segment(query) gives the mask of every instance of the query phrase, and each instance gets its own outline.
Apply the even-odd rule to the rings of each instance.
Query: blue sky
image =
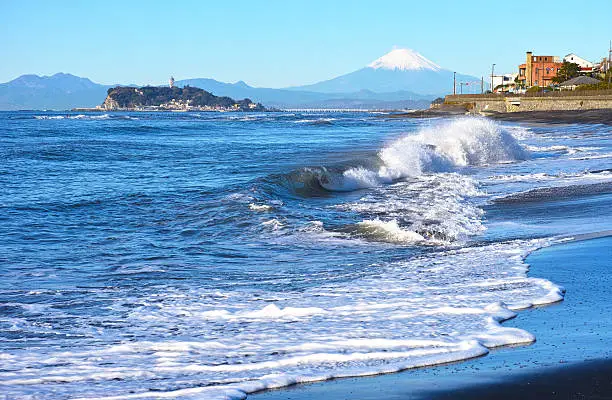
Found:
[[[0,5],[0,83],[26,73],[49,75],[58,72],[69,72],[102,83],[162,84],[172,75],[177,79],[204,77],[230,82],[241,80],[258,87],[279,87],[312,83],[356,70],[391,50],[395,46],[411,48],[445,68],[479,76],[490,74],[491,63],[497,63],[496,72],[514,72],[528,49],[540,54],[563,56],[571,52],[594,61],[606,56],[609,42],[612,37],[612,1],[606,0],[588,8],[575,1],[526,2],[476,1],[360,1],[320,0],[298,1],[255,0],[179,1],[55,1],[1,0]],[[534,8],[541,11],[531,16],[525,12]]]

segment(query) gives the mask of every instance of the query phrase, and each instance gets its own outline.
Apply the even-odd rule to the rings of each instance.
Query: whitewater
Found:
[[[403,120],[376,113],[311,114],[307,113],[117,113],[95,114],[20,112],[0,114],[0,183],[6,190],[0,194],[0,280],[0,398],[132,399],[163,398],[198,399],[243,399],[258,391],[300,383],[386,373],[485,356],[494,347],[531,344],[537,338],[523,329],[504,326],[503,321],[520,316],[521,309],[563,301],[565,290],[554,282],[530,276],[525,257],[535,250],[571,239],[575,235],[612,229],[609,207],[604,207],[612,194],[610,128],[604,125],[526,126],[473,117]]]

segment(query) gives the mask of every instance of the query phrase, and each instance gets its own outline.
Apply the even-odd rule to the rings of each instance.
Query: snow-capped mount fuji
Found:
[[[453,71],[441,67],[414,50],[401,48],[396,48],[371,63],[365,67],[345,75],[310,85],[289,88],[293,90],[302,90],[325,93],[348,93],[366,90],[378,93],[386,93],[402,91],[408,91],[423,95],[437,96],[452,93],[453,87]],[[456,74],[457,82],[480,82],[480,78],[462,74]]]
[[[398,70],[404,71],[415,70],[430,70],[437,71],[442,70],[440,66],[429,60],[414,50],[408,49],[395,49],[381,57],[368,65],[369,68],[377,69]]]

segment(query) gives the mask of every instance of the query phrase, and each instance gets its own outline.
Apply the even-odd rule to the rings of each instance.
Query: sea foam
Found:
[[[89,382],[137,381],[142,380],[163,382],[163,387],[152,391],[132,388],[132,393],[126,393],[119,387],[107,385],[104,393],[81,391],[83,398],[171,398],[201,396],[211,399],[241,399],[251,392],[294,384],[341,377],[369,375],[465,359],[486,354],[491,347],[532,342],[534,336],[520,329],[501,326],[500,322],[515,315],[513,310],[562,300],[562,289],[545,280],[526,277],[528,267],[523,260],[530,251],[550,243],[544,240],[509,242],[444,251],[431,256],[424,255],[410,260],[372,266],[377,272],[359,279],[326,284],[297,292],[279,292],[274,295],[251,288],[226,292],[209,292],[202,288],[187,292],[169,289],[158,302],[154,297],[144,304],[129,309],[125,317],[136,338],[140,331],[154,332],[164,340],[131,340],[88,348],[51,350],[46,353],[22,351],[17,358],[0,352],[0,359],[11,360],[11,370],[0,371],[0,385],[8,390],[21,385],[83,385]],[[192,339],[166,341],[176,328]],[[395,224],[373,222],[372,226],[383,226],[386,231],[397,231]]]
[[[411,134],[401,138],[384,147],[379,153],[380,165],[378,169],[359,167],[350,168],[343,172],[341,177],[322,182],[322,186],[331,191],[347,191],[372,187],[406,177],[414,177],[429,173],[450,172],[460,167],[484,165],[522,160],[530,156],[528,151],[521,146],[511,133],[495,122],[481,118],[463,118],[420,129],[416,134]]]
[[[402,229],[395,220],[385,222],[378,219],[373,220],[368,220],[357,223],[359,228],[358,234],[368,239],[376,240],[394,243],[403,243],[420,242],[425,241],[425,238],[421,235],[413,231]]]

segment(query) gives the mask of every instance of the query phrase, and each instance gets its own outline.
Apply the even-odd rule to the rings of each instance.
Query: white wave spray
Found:
[[[416,135],[409,135],[395,141],[381,150],[378,155],[381,164],[377,171],[361,167],[350,168],[344,171],[340,179],[332,179],[327,182],[322,182],[322,186],[329,190],[341,191],[372,187],[406,177],[414,177],[429,173],[449,172],[459,167],[478,166],[522,160],[528,158],[528,153],[517,141],[510,132],[503,129],[498,123],[482,118],[463,118],[421,129]]]
[[[483,210],[465,199],[481,195],[473,178],[456,173],[460,168],[526,160],[529,154],[517,141],[511,133],[495,122],[481,118],[462,118],[420,129],[417,133],[403,137],[384,147],[378,154],[379,163],[377,168],[354,167],[346,170],[340,175],[326,178],[321,184],[328,190],[350,191],[362,188],[372,188],[370,192],[355,202],[343,204],[337,208],[364,214],[364,219],[355,225],[354,234],[360,238],[397,244],[438,244],[454,242],[481,232],[485,229],[481,220]]]

